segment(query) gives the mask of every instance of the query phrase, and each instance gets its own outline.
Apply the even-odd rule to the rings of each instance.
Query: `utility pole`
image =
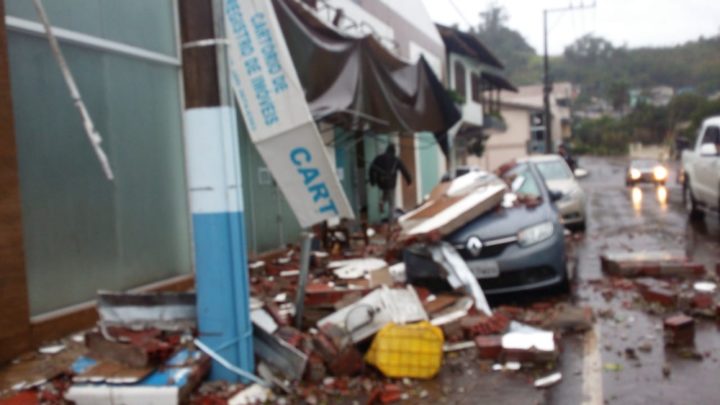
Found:
[[[579,6],[572,5],[563,8],[547,9],[543,10],[544,51],[544,59],[543,66],[544,70],[543,83],[543,99],[544,111],[545,133],[545,153],[552,153],[553,149],[552,132],[552,115],[550,103],[550,94],[553,88],[552,81],[550,77],[549,68],[548,39],[548,14],[585,10],[595,8],[596,3],[585,5],[581,2]]]
[[[185,151],[193,229],[199,339],[202,345],[240,371],[251,373],[254,369],[252,326],[250,321],[249,289],[240,161],[236,112],[228,85],[223,2],[219,0],[178,0],[180,13],[185,99]],[[213,361],[210,378],[214,380],[238,381],[238,375],[220,361]]]
[[[543,66],[544,70],[543,83],[544,83],[543,90],[544,121],[545,125],[545,153],[551,153],[553,148],[552,139],[552,116],[549,96],[552,89],[552,85],[549,74],[548,34],[547,21],[548,10],[543,10],[544,47],[544,61]]]

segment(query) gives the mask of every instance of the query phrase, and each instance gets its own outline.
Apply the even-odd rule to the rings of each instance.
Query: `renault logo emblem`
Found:
[[[471,254],[475,256],[479,255],[483,247],[482,241],[478,238],[478,237],[474,236],[469,238],[466,244],[466,248]]]

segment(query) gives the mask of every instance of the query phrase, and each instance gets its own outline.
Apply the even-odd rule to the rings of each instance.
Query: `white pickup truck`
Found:
[[[685,206],[691,218],[696,219],[702,218],[706,211],[720,212],[720,115],[705,120],[700,130],[694,150],[684,151],[682,155],[682,169],[683,198]]]

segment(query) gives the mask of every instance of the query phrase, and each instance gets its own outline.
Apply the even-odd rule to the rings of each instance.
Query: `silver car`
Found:
[[[586,226],[586,212],[585,208],[586,198],[585,193],[578,183],[574,175],[565,161],[560,155],[538,155],[518,160],[521,162],[526,162],[534,165],[543,177],[547,185],[550,190],[561,195],[555,203],[561,215],[563,223],[566,227],[577,230],[584,230]]]

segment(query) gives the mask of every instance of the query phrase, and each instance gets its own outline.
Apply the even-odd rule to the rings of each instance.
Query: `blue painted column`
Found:
[[[200,340],[231,363],[246,371],[253,372],[254,366],[251,322],[249,316],[249,288],[238,136],[235,110],[228,106],[190,108],[185,111],[186,158],[188,171],[195,254],[197,301]],[[217,363],[213,363],[210,378],[216,380],[239,381],[237,376]]]

